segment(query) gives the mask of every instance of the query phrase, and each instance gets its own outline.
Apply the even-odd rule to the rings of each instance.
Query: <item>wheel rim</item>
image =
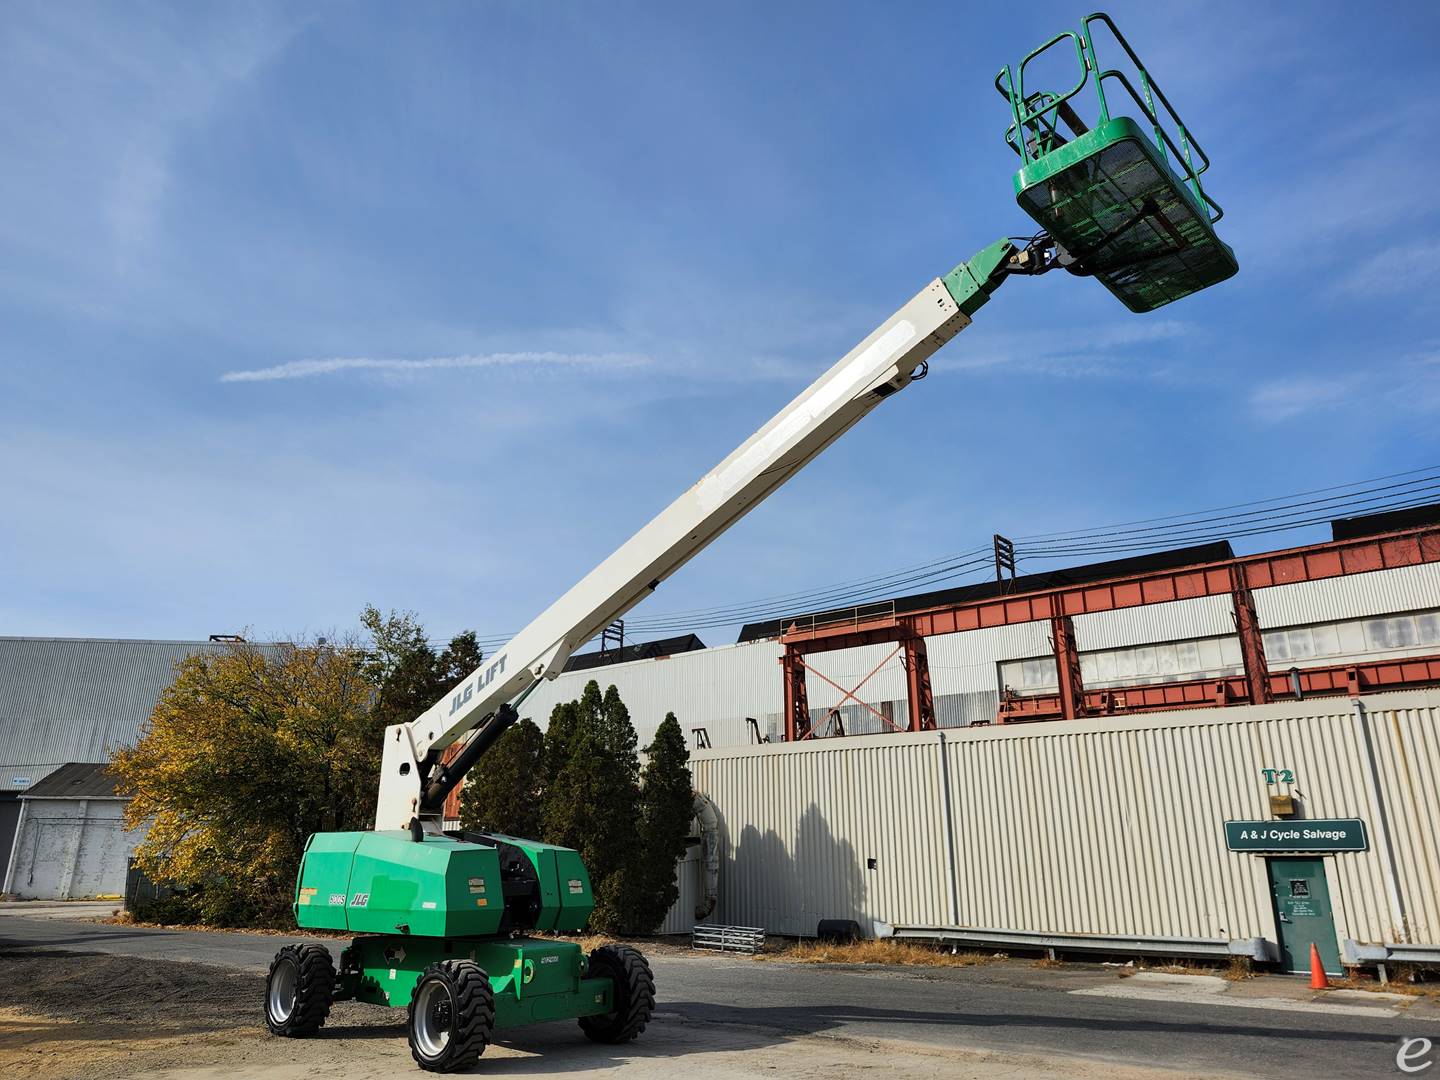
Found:
[[[279,961],[271,974],[267,997],[267,1007],[272,1020],[282,1024],[288,1020],[294,1011],[298,981],[298,969],[293,959],[287,957]]]
[[[454,1014],[453,1000],[448,987],[438,979],[432,979],[421,987],[414,1009],[414,1036],[417,1047],[426,1058],[434,1058],[440,1056],[449,1044]]]

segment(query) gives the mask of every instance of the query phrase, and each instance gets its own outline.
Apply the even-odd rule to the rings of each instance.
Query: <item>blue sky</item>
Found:
[[[0,633],[185,638],[248,627],[260,637],[345,630],[365,603],[416,610],[434,635],[517,630],[925,283],[1002,234],[1031,231],[1013,200],[1006,106],[989,85],[997,69],[1084,14],[1063,5],[550,3],[310,6],[9,4],[0,47],[0,497]],[[1242,271],[1233,281],[1149,316],[1130,315],[1098,285],[1061,275],[1011,283],[932,364],[934,376],[885,406],[652,597],[636,615],[706,607],[879,574],[1009,535],[1077,528],[1256,499],[1433,464],[1440,402],[1440,205],[1436,4],[1388,4],[1359,19],[1352,4],[1113,3],[1115,17],[1215,160],[1209,180]]]

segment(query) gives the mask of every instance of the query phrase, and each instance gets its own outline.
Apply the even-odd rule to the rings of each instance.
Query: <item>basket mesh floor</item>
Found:
[[[1198,216],[1172,172],[1131,137],[1111,143],[1024,190],[1019,196],[1020,206],[1072,254],[1083,259],[1095,276],[1133,311],[1147,312],[1233,276],[1239,267],[1232,253],[1219,241],[1207,220]],[[1162,214],[1170,228],[1156,218]]]

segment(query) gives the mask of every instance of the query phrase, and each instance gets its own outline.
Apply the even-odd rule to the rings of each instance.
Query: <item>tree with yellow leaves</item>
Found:
[[[179,886],[193,918],[216,925],[279,925],[287,921],[296,872],[308,836],[317,831],[368,828],[373,820],[383,724],[372,709],[376,688],[364,670],[364,650],[317,642],[259,647],[239,642],[227,651],[193,655],[178,665],[176,679],[161,697],[136,747],[116,753],[112,766],[129,801],[126,810],[128,828],[149,822],[149,832],[135,854],[141,867],[151,879]]]

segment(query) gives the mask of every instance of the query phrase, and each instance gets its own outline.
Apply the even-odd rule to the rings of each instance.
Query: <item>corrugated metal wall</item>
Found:
[[[724,856],[718,921],[765,926],[776,933],[812,934],[821,917],[857,918],[864,924],[936,924],[1063,933],[1275,939],[1264,859],[1225,849],[1224,820],[1270,818],[1263,768],[1292,768],[1306,817],[1363,817],[1371,834],[1368,852],[1325,856],[1338,935],[1362,941],[1400,941],[1399,905],[1413,941],[1440,942],[1440,871],[1432,844],[1440,819],[1439,692],[1422,691],[1371,698],[1365,722],[1341,699],[1105,720],[1042,724],[705,752],[693,759],[697,785],[720,808]],[[1388,819],[1395,856],[1394,889],[1383,827]]]
[[[204,642],[0,637],[0,790],[25,790],[66,762],[105,762],[113,750],[134,745],[163,690],[173,681],[175,665],[190,654],[226,649],[227,645]]]
[[[615,684],[631,715],[641,747],[649,743],[666,712],[673,711],[687,735],[692,727],[705,726],[714,745],[739,745],[749,741],[745,717],[755,717],[764,729],[767,717],[781,712],[780,644],[766,641],[677,654],[662,660],[641,660],[566,673],[551,681],[543,681],[522,706],[521,713],[544,728],[555,705],[579,698],[587,682],[594,678],[602,688]]]
[[[657,932],[662,935],[690,934],[696,922],[694,913],[702,894],[703,859],[698,844],[688,850],[686,856],[677,863],[676,880],[680,894]]]
[[[1440,563],[1427,563],[1312,581],[1255,589],[1252,595],[1262,628],[1270,628],[1365,617],[1379,614],[1427,609],[1440,605]]]
[[[1082,614],[1073,618],[1077,649],[1088,651],[1234,634],[1233,605],[1228,594],[1194,598],[1110,611]]]

